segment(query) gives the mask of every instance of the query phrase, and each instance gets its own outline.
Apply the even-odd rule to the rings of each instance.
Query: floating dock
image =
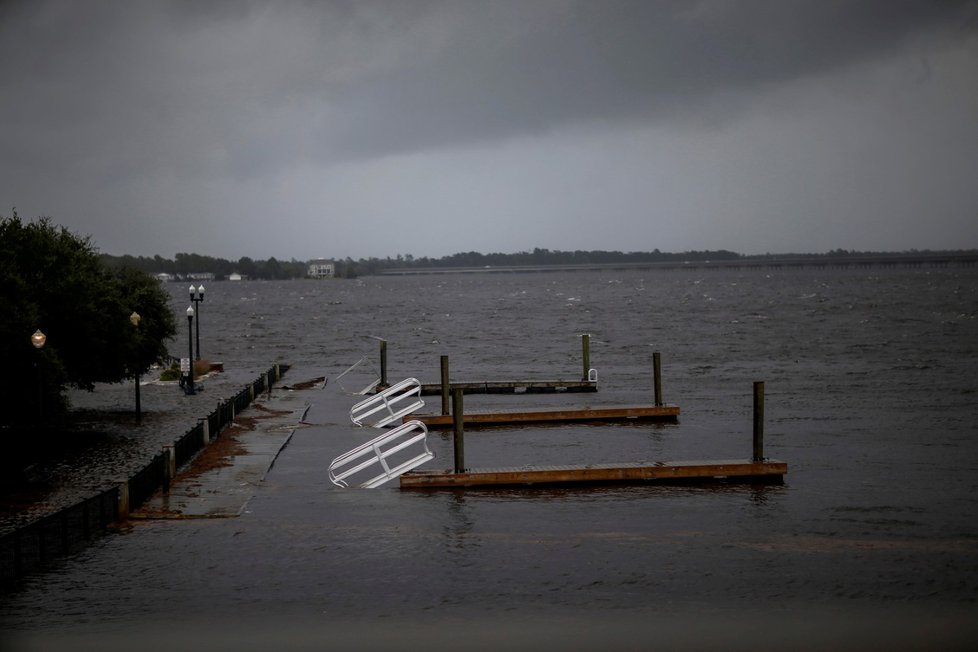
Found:
[[[720,482],[729,483],[755,483],[780,484],[787,471],[787,463],[776,460],[712,460],[645,463],[627,463],[556,466],[503,467],[456,472],[449,470],[412,470],[400,476],[400,489],[474,487],[502,487],[506,486],[586,484],[595,483],[634,483],[679,484]]]
[[[450,382],[448,355],[440,356],[440,382],[423,384],[421,388],[421,394],[431,396],[441,394],[444,398],[451,389],[459,389],[468,394],[525,394],[568,392],[597,392],[597,370],[590,367],[590,334],[584,332],[581,336],[582,346],[582,373],[579,380],[516,380],[457,382]],[[389,386],[387,370],[387,341],[378,337],[380,346],[380,379],[360,393],[374,392],[379,394]]]
[[[680,406],[670,405],[658,406],[620,406],[595,408],[591,407],[572,409],[553,409],[526,411],[504,412],[462,413],[462,426],[467,427],[541,423],[594,422],[604,422],[630,420],[676,421],[680,413]],[[433,415],[410,414],[403,417],[404,421],[417,420],[432,429],[454,427],[454,418],[453,414]]]
[[[450,388],[459,388],[466,394],[528,394],[565,392],[570,393],[597,392],[597,381],[583,380],[570,381],[566,380],[558,380],[518,381],[453,382]],[[421,385],[421,395],[439,395],[443,393],[443,386],[439,383]]]

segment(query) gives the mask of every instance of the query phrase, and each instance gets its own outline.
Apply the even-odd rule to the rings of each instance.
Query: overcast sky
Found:
[[[91,239],[103,253],[168,256],[185,251],[227,258],[439,256],[465,251],[509,253],[534,249],[649,251],[727,249],[743,253],[825,252],[836,248],[886,251],[978,247],[978,1],[522,0],[358,0],[327,2],[0,0],[0,216],[45,217]]]

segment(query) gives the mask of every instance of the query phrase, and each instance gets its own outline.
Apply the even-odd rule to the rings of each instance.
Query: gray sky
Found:
[[[0,0],[0,215],[48,216],[112,254],[158,255],[192,252],[228,258],[442,256],[464,251],[513,253],[538,247],[563,250],[680,251],[724,248],[743,253],[822,252],[837,248],[886,251],[978,247],[978,1],[525,0],[358,0],[327,2]]]

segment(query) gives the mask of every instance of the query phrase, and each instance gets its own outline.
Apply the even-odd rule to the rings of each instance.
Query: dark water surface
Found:
[[[617,425],[497,430],[466,438],[468,466],[659,460],[746,458],[750,455],[752,381],[766,381],[766,455],[790,463],[785,485],[758,487],[626,487],[435,492],[339,489],[328,483],[326,464],[350,446],[351,434],[299,428],[242,517],[228,520],[144,522],[92,546],[2,598],[5,625],[10,631],[112,635],[166,622],[220,623],[235,628],[286,618],[309,626],[375,623],[490,623],[489,632],[541,617],[587,625],[625,623],[618,633],[654,626],[678,640],[708,623],[768,628],[788,621],[801,630],[856,632],[862,622],[898,622],[895,644],[924,639],[973,643],[978,592],[978,269],[766,271],[610,272],[373,277],[350,281],[211,283],[202,317],[204,354],[247,379],[276,361],[294,364],[287,381],[328,375],[327,392],[350,394],[378,374],[377,337],[388,340],[389,377],[437,381],[440,355],[449,355],[453,380],[573,379],[582,375],[580,333],[591,333],[591,365],[599,371],[600,392],[590,395],[466,397],[466,408],[650,403],[652,351],[662,351],[665,401],[682,406],[679,425]],[[323,423],[328,402],[310,393],[309,423]],[[452,464],[449,439],[432,433],[440,467]],[[183,286],[174,289],[174,306],[183,310]]]

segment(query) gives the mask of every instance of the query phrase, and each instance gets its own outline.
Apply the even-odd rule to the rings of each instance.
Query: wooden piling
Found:
[[[461,473],[465,472],[464,453],[463,399],[464,392],[460,389],[453,389],[452,394],[453,437],[454,459],[454,473]]]
[[[654,389],[654,405],[658,407],[663,405],[662,398],[661,373],[661,356],[660,352],[656,351],[653,354],[653,367]]]
[[[441,415],[449,415],[449,359],[447,355],[442,355],[440,359],[441,399]]]
[[[763,440],[764,434],[763,430],[764,414],[764,381],[756,381],[753,386],[753,461],[758,462],[763,461],[764,457],[763,450]]]
[[[387,372],[387,341],[382,339],[380,341],[380,388],[384,388],[388,387]]]
[[[582,358],[583,366],[582,381],[586,381],[589,380],[590,362],[590,334],[585,332],[582,336]]]

